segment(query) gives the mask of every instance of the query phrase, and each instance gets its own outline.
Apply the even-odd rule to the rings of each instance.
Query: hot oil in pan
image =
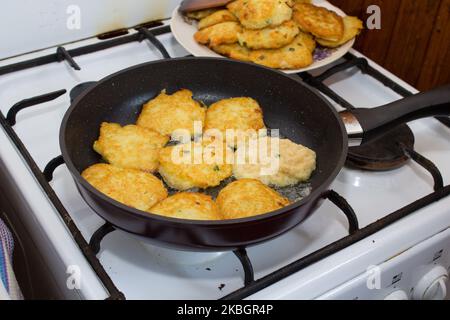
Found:
[[[270,187],[283,196],[289,199],[292,203],[297,202],[308,196],[311,193],[312,189],[311,183],[307,182],[305,183],[301,183],[294,185],[285,187],[281,187],[270,185]],[[193,192],[202,193],[211,196],[215,200],[221,190],[234,181],[237,180],[232,176],[222,181],[220,185],[218,186],[205,189],[195,188],[190,189],[185,191],[189,192]],[[169,187],[165,182],[163,178],[157,172],[155,175],[162,180],[168,191],[170,196],[179,193],[179,190],[174,189]],[[166,146],[171,146],[179,144],[179,142],[171,140]],[[279,139],[286,139],[281,134]],[[270,136],[271,129],[268,128],[268,132]]]
[[[308,196],[311,192],[312,188],[310,183],[301,183],[296,185],[284,187],[270,186],[273,189],[279,193],[283,196],[287,198],[292,202],[297,202]],[[223,181],[219,186],[205,189],[195,188],[190,189],[185,192],[193,192],[202,193],[211,196],[214,200],[218,197],[219,192],[229,184],[236,180],[234,177],[229,177]],[[179,191],[171,188],[167,185],[159,174],[154,174],[163,181],[170,195],[174,195],[180,192]]]

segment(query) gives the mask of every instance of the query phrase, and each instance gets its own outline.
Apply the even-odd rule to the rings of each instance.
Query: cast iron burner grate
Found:
[[[378,232],[414,212],[450,195],[450,186],[444,186],[442,176],[438,168],[430,161],[413,150],[414,137],[410,135],[410,129],[399,129],[398,133],[404,136],[395,146],[385,145],[386,149],[392,148],[391,159],[399,155],[399,149],[404,156],[415,161],[430,173],[434,180],[434,192],[388,215],[384,218],[362,229],[358,228],[358,220],[353,210],[346,200],[333,191],[329,191],[322,196],[334,203],[346,216],[349,222],[349,235],[259,279],[254,279],[253,267],[245,248],[240,248],[233,252],[242,264],[244,272],[244,286],[221,299],[229,300],[245,298],[293,274]],[[44,171],[40,170],[35,161],[13,128],[16,122],[16,114],[26,108],[32,107],[55,99],[67,93],[65,89],[20,101],[11,108],[6,118],[0,110],[0,124],[25,160],[39,183],[65,223],[86,259],[90,264],[110,294],[109,299],[123,299],[127,298],[118,289],[96,256],[101,247],[101,242],[104,237],[115,229],[111,224],[106,223],[95,232],[88,243],[83,236],[50,184],[55,169],[64,163],[62,156],[58,156],[49,162]],[[167,52],[156,36],[171,32],[168,26],[149,29],[142,27],[137,29],[138,33],[119,37],[71,50],[66,50],[62,47],[58,48],[56,53],[27,61],[0,67],[0,75],[2,75],[51,63],[65,61],[77,71],[81,68],[73,59],[73,57],[95,52],[131,42],[148,40],[159,49],[163,58],[170,58]],[[377,79],[390,88],[404,96],[412,94],[370,66],[366,59],[358,58],[349,53],[345,57],[347,61],[328,70],[318,77],[313,77],[306,73],[300,75],[304,80],[317,88],[347,109],[354,108],[345,100],[321,82],[331,75],[356,65],[362,68],[364,72]],[[87,89],[93,83],[84,83],[74,88],[71,92],[71,100]],[[450,127],[449,118],[438,118],[445,125]],[[354,153],[362,158],[365,152],[352,149]],[[377,154],[372,150],[369,154]]]
[[[376,140],[362,146],[354,147],[349,148],[346,165],[350,167],[355,168],[372,171],[386,171],[396,169],[406,164],[410,158],[401,146],[405,146],[410,150],[414,149],[414,135],[408,125],[402,125]],[[355,67],[359,68],[360,71],[371,76],[387,86],[404,97],[412,95],[413,94],[401,87],[369,65],[368,61],[363,58],[358,58],[351,54],[345,55],[346,61],[331,68],[319,75],[314,77],[307,73],[300,74],[300,76],[305,82],[314,87],[332,99],[341,106],[348,110],[356,108],[334,92],[323,83],[326,79],[339,72]]]

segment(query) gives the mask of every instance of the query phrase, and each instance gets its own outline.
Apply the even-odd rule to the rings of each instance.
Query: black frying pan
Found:
[[[450,86],[402,100],[377,109],[358,109],[351,113],[342,114],[346,121],[341,121],[341,117],[329,103],[315,91],[299,80],[276,71],[251,64],[224,59],[204,58],[183,58],[148,63],[127,69],[105,78],[77,98],[68,110],[63,120],[60,132],[60,145],[64,159],[83,198],[100,216],[118,228],[147,238],[157,245],[194,251],[212,251],[231,250],[256,244],[277,237],[302,222],[321,204],[323,195],[342,168],[346,159],[348,144],[347,125],[353,139],[363,138],[370,139],[401,123],[422,117],[450,115]],[[225,221],[197,221],[174,219],[146,213],[126,206],[102,194],[81,177],[80,172],[101,160],[100,156],[94,152],[92,146],[99,133],[100,124],[105,121],[119,123],[123,125],[135,123],[143,104],[158,95],[163,88],[171,93],[185,87],[193,91],[196,99],[204,101],[208,105],[218,100],[231,97],[246,96],[256,99],[262,107],[266,124],[270,129],[280,129],[280,134],[317,152],[317,169],[311,179],[312,191],[306,198],[280,210],[251,218]]]

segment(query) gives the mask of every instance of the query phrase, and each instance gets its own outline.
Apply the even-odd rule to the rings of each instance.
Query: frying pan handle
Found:
[[[349,137],[351,141],[360,140],[360,142],[369,142],[383,135],[390,130],[402,124],[422,118],[437,116],[450,116],[450,84],[427,92],[417,94],[407,98],[379,107],[370,109],[362,108],[341,112],[341,117],[346,127]]]

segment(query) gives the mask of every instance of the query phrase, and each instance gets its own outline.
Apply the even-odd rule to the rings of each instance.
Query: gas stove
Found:
[[[414,122],[392,135],[373,150],[353,149],[346,167],[333,184],[327,200],[306,222],[278,238],[260,245],[232,252],[206,254],[174,251],[151,246],[130,235],[107,224],[87,206],[79,194],[67,168],[61,162],[58,138],[61,120],[71,101],[80,91],[80,84],[96,81],[119,70],[141,63],[171,57],[182,57],[188,55],[172,36],[166,20],[127,30],[127,34],[88,39],[0,61],[0,146],[0,172],[3,179],[1,187],[43,258],[63,298],[103,299],[363,299],[445,297],[444,286],[450,264],[450,185],[450,131],[447,119],[427,119]],[[385,104],[417,91],[353,49],[344,58],[330,66],[312,72],[297,75],[324,94],[338,110],[355,107],[373,107]],[[403,134],[404,139],[392,149],[390,142]]]

